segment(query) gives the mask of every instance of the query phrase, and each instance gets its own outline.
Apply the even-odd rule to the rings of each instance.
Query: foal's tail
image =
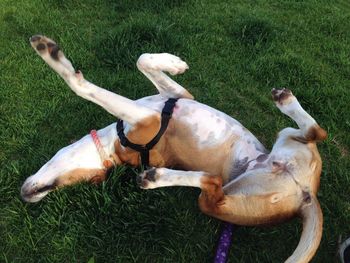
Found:
[[[294,252],[286,261],[288,263],[305,263],[310,261],[315,253],[320,243],[322,235],[323,218],[322,211],[320,207],[319,203],[316,197],[312,196],[310,201],[302,206],[300,212],[303,222],[303,229],[302,233],[301,238],[297,247]]]

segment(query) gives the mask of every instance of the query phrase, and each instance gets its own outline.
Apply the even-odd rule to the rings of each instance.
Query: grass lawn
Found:
[[[271,87],[289,87],[304,107],[329,133],[329,138],[319,146],[324,165],[319,196],[325,219],[322,241],[313,262],[335,262],[339,235],[350,236],[350,162],[349,158],[350,142],[350,1],[281,1],[177,0],[172,1],[156,0],[84,0],[39,0],[25,1],[0,0],[0,262],[211,262],[220,230],[220,222],[201,213],[197,206],[198,189],[176,187],[144,191],[136,187],[134,170],[119,167],[106,182],[98,186],[83,184],[51,193],[38,204],[26,204],[20,198],[19,189],[25,178],[34,173],[61,148],[88,133],[92,129],[105,127],[116,119],[99,107],[76,96],[57,75],[32,51],[28,39],[32,34],[44,34],[56,40],[77,68],[81,69],[85,77],[98,85],[133,99],[156,93],[156,88],[137,71],[135,64],[137,57],[144,52],[167,52],[176,54],[188,62],[191,70],[175,78],[193,93],[198,100],[223,111],[239,120],[270,149],[278,130],[295,124],[277,110],[270,98]],[[241,227],[235,230],[230,255],[230,262],[282,262],[293,252],[300,238],[301,226],[299,219],[269,228]]]

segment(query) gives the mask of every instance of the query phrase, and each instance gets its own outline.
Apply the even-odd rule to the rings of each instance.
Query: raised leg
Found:
[[[302,107],[299,103],[297,99],[292,93],[289,89],[284,88],[280,90],[274,89],[272,91],[272,95],[276,105],[280,110],[283,113],[288,116],[296,122],[301,131],[302,138],[308,141],[320,141],[324,140],[327,136],[327,134],[317,123]]]
[[[149,54],[147,53],[140,56],[137,62],[137,66],[140,71],[153,83],[158,90],[161,95],[168,98],[186,98],[193,99],[193,97],[187,90],[167,76],[164,72],[168,72],[172,75],[182,74],[187,68],[188,70],[188,65],[178,57],[167,53],[153,54]]]
[[[138,105],[133,101],[109,91],[101,88],[84,79],[83,74],[79,71],[75,71],[70,61],[65,56],[54,41],[44,36],[37,35],[30,38],[31,45],[47,64],[61,76],[75,93],[80,96],[99,105],[113,115],[128,122],[129,124],[134,125],[158,113],[148,108]]]

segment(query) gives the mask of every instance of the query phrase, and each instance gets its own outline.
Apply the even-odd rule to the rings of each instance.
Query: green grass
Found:
[[[167,188],[144,192],[135,186],[134,171],[120,167],[104,184],[96,187],[84,184],[52,193],[38,204],[27,204],[20,200],[19,189],[25,178],[34,173],[60,148],[81,137],[94,128],[102,128],[116,119],[97,106],[74,95],[66,85],[31,49],[27,38],[37,33],[49,36],[57,41],[74,64],[84,72],[85,77],[98,85],[130,98],[137,98],[155,93],[155,88],[136,70],[135,61],[142,52],[169,52],[181,56],[190,66],[190,70],[176,79],[191,91],[198,100],[234,116],[255,134],[267,147],[271,147],[278,130],[294,124],[274,107],[269,94],[271,88],[285,86],[291,88],[302,104],[329,133],[329,139],[318,146],[324,162],[319,198],[323,209],[325,221],[322,242],[313,262],[335,262],[338,236],[350,236],[350,201],[349,197],[350,103],[350,7],[347,1],[244,1],[178,0],[174,1],[154,0],[107,1],[49,0],[16,1],[0,0],[0,262],[115,262],[211,262],[219,234],[220,222],[201,214],[196,203],[199,190],[189,188]],[[301,225],[297,219],[271,228],[241,227],[235,230],[230,255],[230,262],[281,262],[291,254],[299,241]]]

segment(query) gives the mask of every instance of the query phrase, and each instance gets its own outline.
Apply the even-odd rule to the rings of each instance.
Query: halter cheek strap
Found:
[[[135,144],[129,141],[125,135],[124,132],[123,120],[118,120],[117,125],[117,132],[122,146],[127,147],[139,152],[141,157],[141,162],[142,166],[147,167],[149,166],[149,152],[159,141],[162,136],[166,130],[170,119],[171,119],[172,113],[178,99],[171,98],[166,101],[163,109],[161,115],[161,125],[160,129],[156,135],[151,141],[144,145],[139,144]]]

